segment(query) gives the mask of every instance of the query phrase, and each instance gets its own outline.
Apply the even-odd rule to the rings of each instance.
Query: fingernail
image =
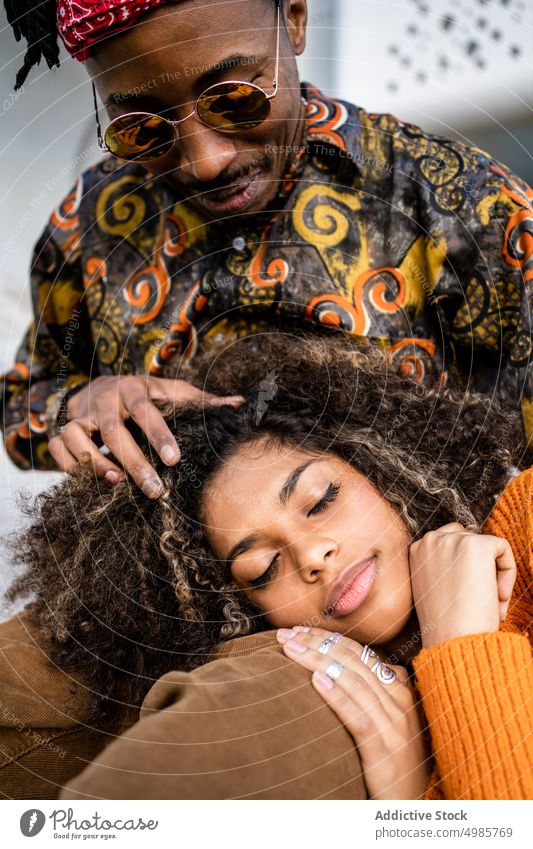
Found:
[[[178,461],[180,457],[179,449],[173,447],[170,445],[165,445],[161,450],[161,458],[166,465],[172,465]]]
[[[334,688],[334,681],[330,677],[319,671],[315,671],[312,676],[312,682],[316,685],[318,689],[330,690]]]
[[[281,628],[283,629],[278,629],[277,633],[277,637],[278,641],[282,643],[292,638],[296,633],[294,629],[285,629]]]
[[[310,628],[306,626],[294,626],[292,630],[296,633],[308,633],[310,632]]]
[[[162,482],[157,478],[148,478],[142,485],[142,492],[150,498],[157,498],[161,495],[163,491]]]
[[[115,484],[119,483],[122,479],[120,475],[117,472],[110,470],[105,473],[105,478],[110,482],[114,484]]]
[[[289,650],[299,654],[303,654],[307,651],[307,647],[301,643],[300,643],[293,639],[289,639],[285,644],[285,648],[289,649]]]
[[[230,401],[236,403],[241,403],[245,402],[246,399],[242,396],[227,396],[225,400],[226,402]]]

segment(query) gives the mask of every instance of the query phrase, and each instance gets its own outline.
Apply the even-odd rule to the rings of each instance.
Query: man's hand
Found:
[[[163,493],[162,482],[124,424],[130,417],[146,435],[150,443],[166,465],[174,465],[180,460],[180,451],[175,439],[156,404],[173,403],[202,402],[208,405],[239,404],[245,400],[242,396],[219,397],[201,390],[184,381],[144,376],[97,377],[68,400],[67,413],[68,422],[59,434],[49,441],[49,451],[61,469],[71,473],[79,464],[92,463],[96,474],[114,483],[124,479],[124,469],[148,497],[157,498]],[[104,444],[122,465],[122,469],[105,457],[92,439],[97,432]]]
[[[421,539],[410,546],[411,584],[424,647],[438,644],[454,637],[496,631],[507,614],[516,577],[516,566],[511,547],[505,539],[484,534],[471,533],[457,523],[451,523],[427,534]]]

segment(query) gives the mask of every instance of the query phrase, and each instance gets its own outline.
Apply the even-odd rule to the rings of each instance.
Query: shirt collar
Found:
[[[302,95],[308,103],[306,119],[306,140],[308,147],[312,146],[314,154],[331,159],[332,155],[337,159],[343,172],[361,172],[363,159],[361,144],[361,127],[358,108],[348,102],[327,97],[315,86],[306,82],[301,82]]]

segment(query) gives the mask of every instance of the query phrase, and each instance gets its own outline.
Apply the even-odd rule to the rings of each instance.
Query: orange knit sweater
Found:
[[[531,651],[533,610],[533,468],[511,482],[503,493],[486,524],[484,532],[506,538],[511,544],[518,568],[518,574],[508,615],[499,631],[457,638],[421,651],[414,661],[417,684],[429,724],[436,767],[425,799],[533,799],[533,664]]]

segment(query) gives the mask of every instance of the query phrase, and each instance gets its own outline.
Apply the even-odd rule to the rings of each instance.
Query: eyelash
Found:
[[[310,509],[307,514],[308,517],[318,515],[328,508],[330,504],[335,501],[341,488],[341,484],[336,484],[330,483],[326,491],[322,497],[313,508]],[[278,553],[271,562],[267,569],[262,575],[250,582],[250,587],[257,589],[264,588],[273,578],[279,563],[280,555]]]
[[[336,484],[330,483],[324,495],[315,506],[308,511],[307,516],[317,515],[327,509],[330,504],[336,500],[342,484]]]

